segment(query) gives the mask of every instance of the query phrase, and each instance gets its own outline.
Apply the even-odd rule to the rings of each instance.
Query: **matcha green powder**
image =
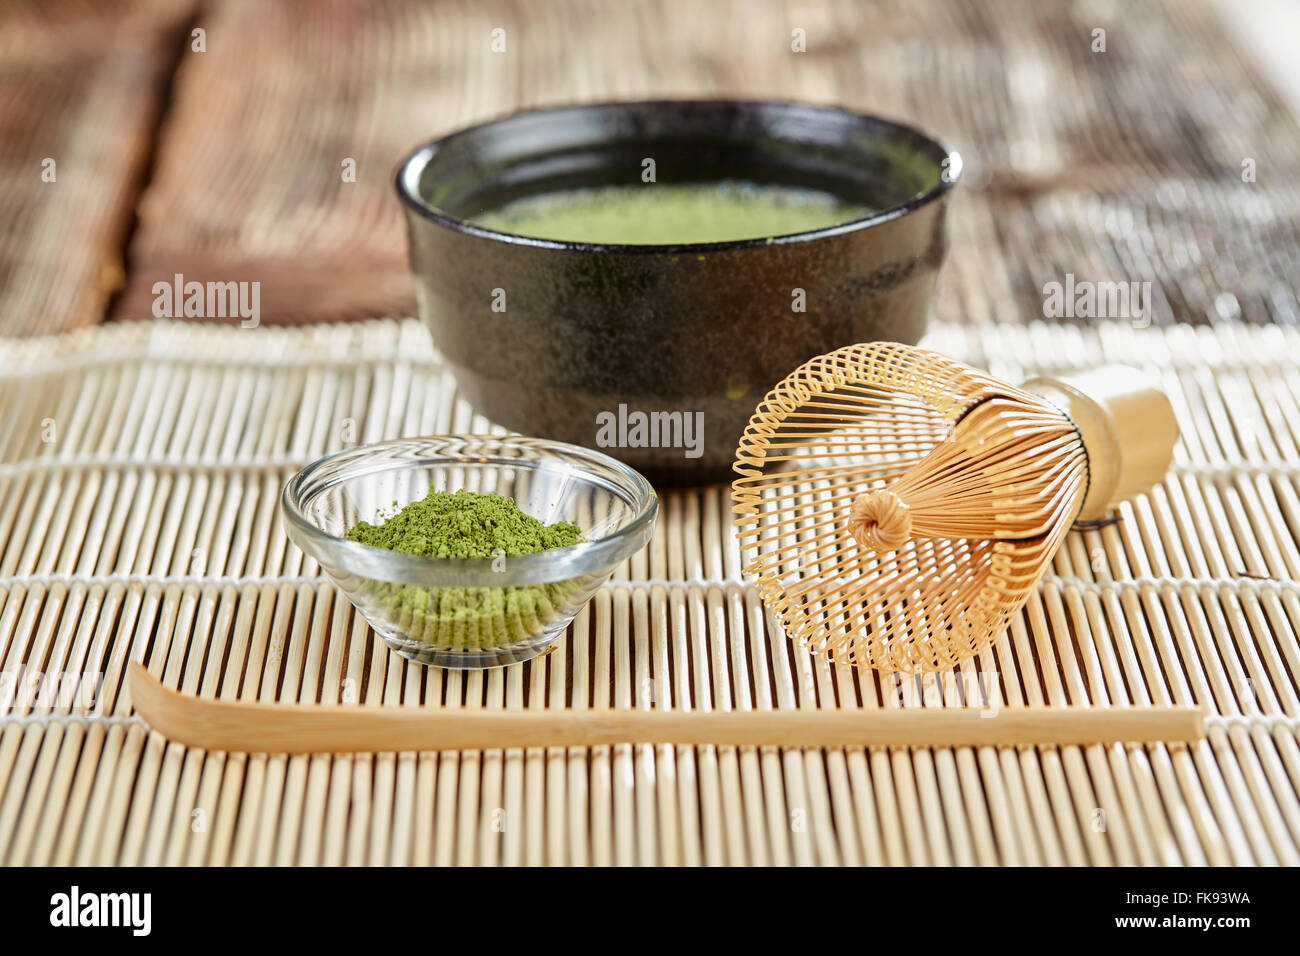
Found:
[[[436,558],[493,558],[501,561],[500,571],[508,569],[508,558],[579,544],[581,531],[573,522],[544,523],[520,510],[510,498],[497,495],[431,490],[425,498],[408,504],[379,524],[359,522],[346,535],[355,542],[405,553]],[[430,587],[372,582],[366,596],[374,611],[412,640],[443,647],[486,647],[510,644],[537,634],[558,618],[577,587],[573,580],[552,583],[503,587]]]
[[[362,521],[349,530],[348,537],[352,541],[399,552],[441,558],[477,558],[524,555],[577,544],[582,536],[576,524],[564,522],[547,525],[519,509],[512,499],[494,494],[479,494],[463,490],[454,492],[431,490],[424,499],[410,503],[378,526]]]

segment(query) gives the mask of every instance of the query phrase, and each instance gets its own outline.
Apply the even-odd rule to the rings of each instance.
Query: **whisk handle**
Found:
[[[1060,377],[1038,377],[1025,382],[1022,388],[1051,401],[1067,413],[1079,431],[1089,462],[1089,488],[1077,519],[1087,521],[1105,518],[1112,504],[1145,492],[1163,479],[1171,464],[1179,429],[1170,400],[1145,373],[1132,367],[1112,365]]]

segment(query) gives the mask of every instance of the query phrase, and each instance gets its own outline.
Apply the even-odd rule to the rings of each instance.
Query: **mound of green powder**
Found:
[[[508,558],[572,545],[581,542],[581,531],[573,522],[544,523],[520,510],[512,499],[498,495],[431,490],[424,499],[412,502],[378,524],[359,522],[346,535],[352,541],[400,552],[436,558],[493,558],[493,570],[508,571]],[[410,639],[441,647],[489,647],[514,643],[535,635],[557,620],[578,588],[575,580],[543,584],[493,587],[438,587],[372,582],[366,598],[388,623]]]
[[[405,553],[442,558],[468,558],[524,555],[574,545],[582,539],[579,528],[571,522],[559,522],[548,525],[520,510],[511,498],[493,494],[479,494],[462,490],[454,492],[431,490],[424,499],[410,503],[378,526],[362,521],[349,530],[348,537],[352,541]]]

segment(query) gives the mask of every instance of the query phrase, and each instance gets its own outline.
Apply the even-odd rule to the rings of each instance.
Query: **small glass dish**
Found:
[[[284,488],[281,504],[288,537],[309,557],[315,559],[388,645],[406,659],[441,667],[485,668],[525,661],[546,652],[618,564],[641,549],[652,538],[659,504],[653,487],[638,472],[599,452],[559,442],[522,437],[448,436],[401,439],[351,448],[320,459],[296,474]],[[584,536],[577,545],[528,555],[462,559],[434,558],[381,549],[348,540],[345,532],[359,521],[380,522],[408,503],[424,498],[431,488],[498,494],[513,498],[520,509],[545,523],[573,521]]]

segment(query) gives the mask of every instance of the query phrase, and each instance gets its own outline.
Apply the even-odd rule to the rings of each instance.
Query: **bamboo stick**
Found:
[[[410,712],[402,707],[354,708],[209,700],[167,689],[140,665],[131,664],[129,688],[135,708],[155,730],[184,745],[259,753],[340,753],[439,750],[479,750],[522,747],[615,745],[628,743],[797,747],[907,746],[1024,746],[1036,744],[1088,743],[1100,740],[1189,742],[1204,737],[1203,712],[1197,708],[1029,708],[991,713],[975,708],[860,713],[828,711],[806,713],[774,711],[707,714],[665,711],[612,710],[590,715],[571,711],[488,711],[449,709]]]

